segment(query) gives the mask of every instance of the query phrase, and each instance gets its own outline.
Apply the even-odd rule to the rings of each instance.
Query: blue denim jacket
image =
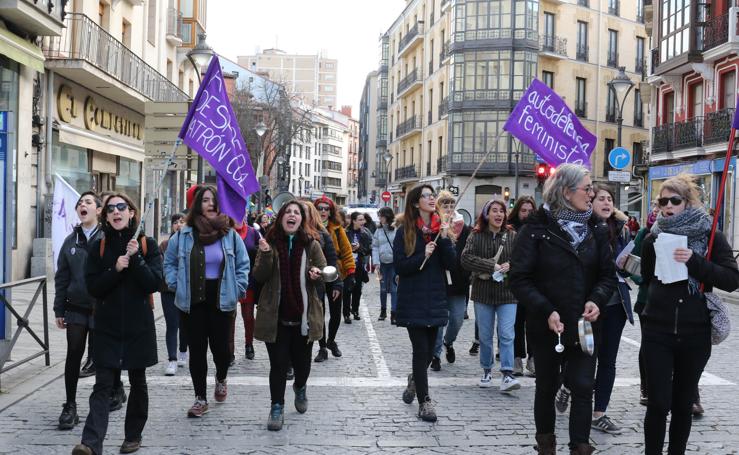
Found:
[[[167,286],[175,292],[175,305],[184,312],[189,313],[191,301],[190,264],[191,251],[194,243],[192,226],[185,226],[169,240],[164,259],[164,275]],[[234,311],[239,299],[245,297],[247,287],[250,264],[244,243],[235,231],[231,230],[228,235],[220,239],[225,260],[225,265],[221,279],[219,304],[221,311]]]

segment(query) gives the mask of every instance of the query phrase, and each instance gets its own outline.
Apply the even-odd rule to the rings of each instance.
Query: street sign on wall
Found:
[[[630,172],[626,171],[608,171],[608,181],[613,182],[627,183],[631,181],[631,176]]]

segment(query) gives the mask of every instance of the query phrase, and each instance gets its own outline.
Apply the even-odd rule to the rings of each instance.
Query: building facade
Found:
[[[378,154],[376,150],[377,136],[377,114],[378,92],[378,71],[372,71],[367,75],[360,102],[358,163],[357,194],[358,203],[377,203],[379,196],[374,182],[379,177],[376,162]]]
[[[732,121],[736,108],[739,37],[739,7],[727,0],[714,2],[709,5],[678,0],[672,3],[660,2],[647,5],[645,16],[648,27],[652,28],[651,71],[649,78],[653,91],[650,106],[652,114],[650,118],[651,136],[649,151],[649,166],[645,179],[645,197],[653,201],[663,180],[683,171],[696,175],[706,207],[714,207],[720,184]],[[732,156],[725,190],[724,205],[718,209],[719,227],[734,246],[739,234],[734,220],[736,207],[736,161]]]
[[[257,73],[265,73],[269,79],[284,85],[287,91],[297,95],[307,104],[333,109],[337,107],[337,77],[338,61],[327,57],[324,52],[314,55],[306,55],[290,54],[278,49],[268,49],[254,55],[242,56],[237,57],[237,63],[241,66]]]

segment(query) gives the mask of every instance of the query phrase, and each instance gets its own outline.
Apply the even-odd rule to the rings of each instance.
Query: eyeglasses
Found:
[[[581,187],[576,187],[577,190],[582,190],[589,194],[590,193],[594,193],[594,189],[592,185],[587,185],[589,186]]]
[[[320,212],[330,212],[330,207],[326,206],[317,206],[316,209]]]
[[[431,198],[436,199],[437,195],[434,193],[421,193],[420,197],[424,199],[428,199]]]
[[[663,207],[667,205],[669,201],[674,206],[678,206],[682,203],[684,199],[680,196],[674,196],[670,197],[662,197],[657,199],[659,206]]]
[[[121,203],[113,204],[108,204],[106,207],[107,213],[113,213],[116,209],[120,212],[124,212],[123,211],[128,209],[128,204],[124,202],[119,202]]]

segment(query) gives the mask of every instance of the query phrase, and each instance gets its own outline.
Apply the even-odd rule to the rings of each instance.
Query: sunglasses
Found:
[[[113,213],[116,209],[120,212],[124,212],[123,211],[128,209],[128,204],[124,202],[119,202],[121,203],[113,204],[107,204],[106,209],[107,213]]]
[[[434,193],[421,193],[420,197],[424,199],[428,199],[431,198],[436,199],[437,195]]]
[[[674,206],[678,206],[682,203],[684,199],[680,196],[674,196],[670,197],[662,197],[657,199],[659,206],[663,207],[667,205],[669,201]]]
[[[330,207],[326,206],[319,206],[315,208],[320,212],[330,212]]]

